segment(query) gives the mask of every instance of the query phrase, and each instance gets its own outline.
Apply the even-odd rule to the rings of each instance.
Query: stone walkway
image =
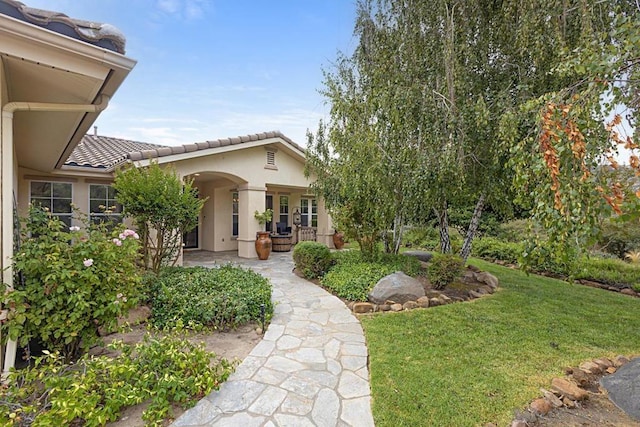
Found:
[[[262,341],[256,346],[219,390],[211,393],[173,423],[173,427],[212,426],[351,426],[366,427],[374,425],[370,407],[370,393],[365,340],[360,323],[340,300],[322,289],[294,275],[291,253],[272,253],[268,261],[244,260],[228,254],[221,255],[205,252],[195,252],[185,256],[185,265],[211,266],[229,261],[242,264],[270,279],[273,287],[274,315]]]

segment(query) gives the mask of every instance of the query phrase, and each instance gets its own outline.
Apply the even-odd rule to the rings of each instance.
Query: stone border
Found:
[[[421,297],[414,301],[407,301],[402,304],[388,299],[384,304],[375,304],[368,302],[348,302],[347,306],[354,314],[364,314],[380,312],[397,312],[411,310],[421,308],[426,308],[455,303],[469,301],[493,294],[498,289],[498,279],[489,273],[477,271],[473,271],[474,279],[483,284],[474,290],[469,290],[467,298],[459,297],[450,297],[438,290],[430,290],[426,292],[426,296]]]
[[[589,385],[594,376],[614,374],[621,367],[631,360],[625,356],[619,355],[612,360],[605,357],[585,362],[576,367],[565,369],[567,376],[563,378],[553,378],[549,390],[541,388],[541,397],[534,399],[525,410],[518,413],[510,425],[512,427],[526,427],[535,423],[538,418],[546,415],[553,410],[565,407],[572,409],[581,407],[581,402],[588,399],[590,392],[584,388]],[[497,427],[492,423],[488,423],[483,427]]]

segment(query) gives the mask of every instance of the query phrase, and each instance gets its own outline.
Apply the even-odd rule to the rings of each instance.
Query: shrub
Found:
[[[640,249],[640,223],[637,221],[619,222],[615,221],[607,221],[603,224],[601,234],[597,243],[598,247],[607,252],[614,254],[620,259],[624,259],[625,253],[635,251]]]
[[[365,259],[360,251],[353,250],[351,251],[337,252],[333,254],[335,264],[321,280],[321,284],[340,298],[355,301],[366,301],[368,294],[380,279],[397,271],[402,271],[409,276],[417,276],[420,272],[420,262],[415,258],[402,255],[386,254],[377,254],[374,260]]]
[[[499,226],[495,232],[495,237],[501,240],[509,242],[521,242],[529,235],[532,224],[531,220],[527,219],[519,219],[503,223]]]
[[[293,259],[297,270],[307,279],[313,279],[321,277],[329,270],[333,263],[333,259],[329,250],[325,245],[317,242],[305,241],[297,244],[294,249],[293,254]]]
[[[264,304],[266,319],[270,319],[273,312],[273,305],[271,301],[271,286],[267,279],[254,272],[228,264],[218,268],[190,267],[191,268],[175,267],[163,269],[156,282],[152,287],[152,314],[151,321],[154,326],[161,328],[171,328],[181,324],[193,326],[208,326],[220,328],[232,327],[252,321],[259,321],[261,317],[261,305]]]
[[[391,267],[377,263],[369,262],[361,262],[357,263],[339,264],[332,268],[321,280],[321,284],[328,289],[338,297],[353,301],[366,301],[368,294],[380,279],[395,271]]]
[[[66,360],[74,360],[98,341],[98,328],[112,329],[115,325],[117,317],[126,313],[136,302],[140,280],[136,264],[138,249],[137,234],[130,230],[108,232],[106,224],[95,224],[85,221],[84,232],[78,226],[66,231],[67,225],[38,207],[32,207],[23,227],[25,233],[20,250],[15,253],[14,268],[22,276],[22,281],[17,280],[13,291],[6,295],[7,305],[12,308],[9,312],[7,321],[2,323],[3,338],[19,339],[20,345],[26,345],[33,337],[39,340],[47,350],[60,352]]]
[[[437,228],[429,226],[424,226],[422,227],[412,227],[403,233],[403,239],[405,246],[415,248],[423,248],[432,249],[436,247],[439,242],[439,236]]]
[[[448,285],[452,283],[461,275],[464,264],[464,261],[459,256],[450,254],[434,254],[433,258],[429,261],[428,272],[429,278],[433,288],[438,290],[443,289]]]
[[[508,242],[490,237],[482,237],[473,241],[472,252],[474,256],[489,260],[499,260],[511,263],[517,263],[519,258],[524,253],[524,246],[522,243]]]
[[[150,404],[143,414],[146,424],[156,426],[164,425],[163,420],[171,417],[171,404],[190,406],[197,399],[215,389],[228,378],[234,366],[225,359],[210,364],[215,354],[205,351],[202,345],[194,345],[188,341],[169,336],[161,338],[153,338],[147,335],[141,343],[132,346],[121,344],[116,345],[121,354],[113,359],[105,356],[97,357],[84,357],[71,366],[55,354],[49,353],[37,359],[32,367],[17,371],[12,371],[6,388],[0,388],[0,424],[9,426],[34,425],[77,425],[98,426],[117,419],[121,409],[149,400]]]
[[[591,257],[583,257],[578,260],[575,275],[575,279],[585,279],[618,286],[634,286],[640,283],[640,265],[636,264],[630,264],[618,259],[607,259]]]

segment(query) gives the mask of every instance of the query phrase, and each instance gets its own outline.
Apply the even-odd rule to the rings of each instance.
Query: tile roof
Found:
[[[163,148],[161,145],[134,141],[123,139],[94,135],[85,135],[69,157],[65,163],[65,166],[77,166],[109,171],[119,164],[127,160],[129,152],[137,152],[145,150],[153,150]]]
[[[65,163],[65,166],[85,167],[105,172],[111,172],[117,166],[129,160],[136,161],[204,150],[275,138],[280,138],[303,153],[307,150],[303,147],[298,145],[279,131],[272,131],[262,133],[195,143],[178,146],[167,146],[96,135],[85,135]]]
[[[136,161],[198,151],[245,143],[273,138],[280,138],[305,154],[306,149],[294,142],[279,131],[268,132],[221,139],[182,145],[180,146],[162,147],[131,152],[128,156],[131,161]]]
[[[71,18],[64,14],[57,12],[31,8],[16,0],[0,0],[0,13],[22,21],[27,22],[87,43],[119,53],[124,55],[126,41],[124,35],[113,25],[75,19]]]

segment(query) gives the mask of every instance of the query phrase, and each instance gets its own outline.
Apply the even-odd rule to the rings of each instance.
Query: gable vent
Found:
[[[275,166],[275,152],[271,151],[267,151],[266,156],[267,156],[266,160],[266,164]]]

